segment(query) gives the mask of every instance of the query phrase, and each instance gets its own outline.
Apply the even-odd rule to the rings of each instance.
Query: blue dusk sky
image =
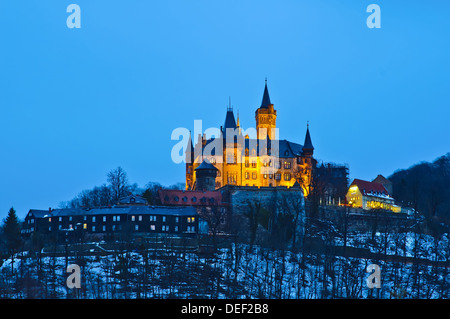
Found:
[[[266,75],[271,100],[277,111],[280,138],[303,144],[308,120],[316,158],[321,161],[349,164],[351,178],[371,180],[379,174],[389,177],[396,169],[407,168],[421,161],[430,161],[450,151],[449,119],[450,83],[450,1],[322,0],[269,1],[259,0],[152,1],[76,0],[2,0],[0,6],[0,217],[4,218],[12,205],[22,219],[30,208],[46,209],[73,198],[82,190],[106,183],[106,173],[120,165],[128,174],[129,181],[143,187],[151,180],[168,186],[185,180],[185,165],[172,162],[171,149],[178,142],[171,140],[171,132],[179,126],[194,130],[194,120],[202,120],[204,129],[223,125],[229,97],[244,129],[255,126],[254,112],[261,102]],[[66,24],[67,5],[77,3],[81,9],[81,29],[69,29]],[[373,2],[381,7],[381,29],[368,29],[366,8]]]

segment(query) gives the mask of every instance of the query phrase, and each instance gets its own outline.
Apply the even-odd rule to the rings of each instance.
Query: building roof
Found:
[[[228,107],[225,120],[223,128],[224,135],[226,135],[226,129],[230,128],[235,129],[237,128],[237,126],[233,111],[230,107],[229,109]]]
[[[31,210],[29,212],[38,212],[38,215],[34,214],[32,215],[36,218],[56,217],[71,216],[82,216],[105,215],[137,215],[141,214],[156,215],[173,215],[177,216],[190,215],[197,215],[196,210],[189,206],[183,207],[161,206],[114,206],[112,207],[83,208],[69,208],[55,209],[51,211]],[[30,217],[32,216],[28,215],[26,216]]]
[[[202,163],[196,168],[195,167],[196,172],[198,170],[217,170],[217,168],[208,161],[205,158]]]
[[[354,179],[350,186],[356,185],[361,193],[365,196],[374,196],[388,198],[392,199],[389,194],[385,187],[381,184],[376,182],[371,182],[358,179]]]
[[[130,195],[123,197],[119,199],[118,204],[122,205],[123,204],[127,204],[125,205],[132,204],[130,205],[137,204],[142,204],[147,205],[148,203],[146,199],[138,195],[134,195],[130,194]]]
[[[45,216],[49,216],[51,214],[51,210],[46,210],[30,209],[27,215],[27,217],[42,218]]]
[[[309,124],[307,127],[307,130],[305,138],[304,147],[303,145],[303,150],[314,150],[314,148],[312,144],[309,129]]]
[[[391,184],[393,183],[382,175],[380,174],[371,182],[376,182],[384,185],[387,184]]]
[[[218,191],[207,191],[191,190],[193,191],[178,190],[160,189],[159,194],[161,202],[165,205],[188,206],[199,206],[218,205],[222,205],[222,193]]]
[[[272,151],[275,147],[275,142],[267,138],[266,140],[252,139],[243,138],[244,144],[244,148],[249,150],[249,156],[258,156],[263,154],[267,154],[265,149],[266,147],[270,150],[271,155],[275,155]],[[303,145],[289,141],[285,139],[283,140],[278,140],[278,157],[283,158],[289,158],[294,157],[301,156],[304,148]],[[223,155],[223,149],[226,146],[219,142],[217,145],[219,149],[214,148],[210,149],[212,156],[219,155],[219,156]],[[204,148],[215,140],[215,138],[211,138],[213,139],[208,139],[203,147]],[[210,144],[209,148],[213,147],[211,145]],[[202,155],[204,153],[202,149]]]
[[[262,102],[260,107],[263,108],[268,108],[268,106],[272,104],[270,100],[269,94],[267,86],[267,79],[265,82],[265,86],[263,95]]]

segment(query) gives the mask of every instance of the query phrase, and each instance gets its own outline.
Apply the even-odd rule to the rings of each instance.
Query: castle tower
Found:
[[[307,129],[306,133],[305,140],[302,150],[305,157],[312,157],[314,149],[313,145],[312,144],[309,129],[309,122],[307,125]]]
[[[271,103],[267,86],[267,78],[265,81],[265,85],[262,102],[260,107],[256,110],[255,115],[256,123],[256,127],[258,139],[265,139],[267,134],[271,140],[275,140],[274,132],[271,130],[276,128],[276,110],[274,110],[274,105]],[[265,129],[267,133],[260,136],[260,128]]]
[[[312,176],[312,171],[315,165],[315,161],[313,159],[313,154],[314,148],[311,139],[309,129],[309,122],[307,125],[307,129],[304,144],[302,150],[302,157],[303,175],[302,173],[303,184],[302,186],[305,196],[308,196],[311,190],[310,188]]]
[[[208,191],[214,191],[215,189],[215,177],[216,179],[218,169],[211,164],[205,160],[195,169],[196,179],[196,183],[195,190]]]
[[[193,186],[193,178],[194,172],[193,168],[194,158],[194,148],[192,143],[191,134],[192,133],[190,133],[185,155],[186,171],[186,190],[191,190]]]

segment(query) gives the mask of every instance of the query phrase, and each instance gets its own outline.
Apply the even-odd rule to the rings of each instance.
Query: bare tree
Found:
[[[116,202],[122,197],[128,194],[129,188],[127,173],[126,173],[120,166],[115,169],[111,170],[107,175],[107,180],[110,184],[110,185],[112,192],[112,197],[115,202]]]

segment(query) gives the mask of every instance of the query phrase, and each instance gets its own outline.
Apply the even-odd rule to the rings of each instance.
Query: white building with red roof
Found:
[[[353,207],[361,208],[366,210],[375,209],[380,209],[389,210],[395,212],[401,212],[401,207],[395,204],[394,198],[391,196],[383,184],[376,182],[372,182],[366,181],[359,179],[354,179],[350,186],[346,195],[346,199],[349,205]]]

